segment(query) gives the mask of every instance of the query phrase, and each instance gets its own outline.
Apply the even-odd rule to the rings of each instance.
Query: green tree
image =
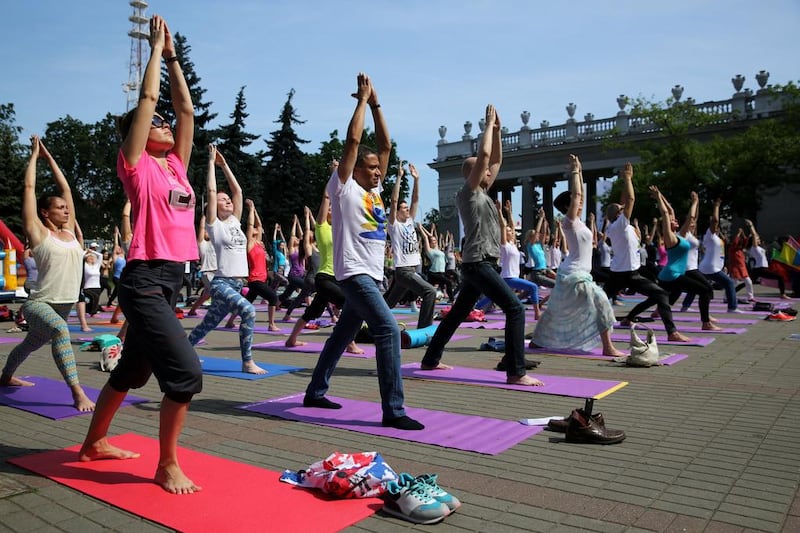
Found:
[[[72,190],[75,204],[75,215],[86,238],[111,238],[113,234],[113,226],[119,224],[119,215],[124,199],[124,193],[120,182],[116,175],[116,160],[119,143],[116,133],[114,117],[108,113],[104,119],[94,124],[87,124],[68,116],[48,124],[43,139],[68,181]],[[40,174],[49,177],[45,180],[37,180],[45,191],[52,189],[52,180],[48,169]]]
[[[193,143],[194,148],[192,156],[187,168],[188,177],[196,193],[205,189],[208,157],[206,148],[213,138],[213,132],[209,129],[211,121],[218,115],[210,111],[213,102],[204,102],[205,89],[200,85],[201,80],[190,57],[191,47],[188,43],[186,37],[177,32],[174,36],[175,49],[191,96],[195,111],[194,118],[195,129]],[[169,79],[165,64],[162,63],[162,70],[160,90],[160,99],[157,108],[159,114],[174,123],[175,117],[171,101]]]
[[[423,216],[422,223],[426,228],[430,228],[434,224],[439,225],[441,218],[439,210],[436,208],[432,208]]]
[[[644,144],[613,140],[608,143],[638,152],[642,161],[635,170],[634,185],[638,199],[650,198],[646,188],[651,184],[657,184],[681,217],[689,205],[689,191],[698,191],[702,205],[708,205],[716,198],[722,198],[723,216],[738,216],[754,219],[760,207],[764,188],[798,181],[798,167],[800,163],[800,92],[795,84],[771,88],[772,97],[781,99],[783,112],[773,117],[760,120],[742,131],[726,131],[718,125],[731,117],[700,111],[692,101],[678,102],[671,99],[663,103],[654,103],[641,99],[635,102],[631,114],[641,130],[653,130],[652,140]],[[645,222],[658,214],[650,200],[637,202],[636,215]],[[613,202],[620,197],[619,184],[615,184],[606,199]]]
[[[340,158],[344,144],[338,136],[338,130],[334,130],[330,135],[329,140],[322,142],[319,153],[308,155],[309,167],[313,181],[314,196],[309,206],[318,204],[329,177],[328,166],[331,160]],[[387,210],[390,206],[391,193],[401,160],[397,155],[397,144],[392,140],[392,147],[387,174],[384,178],[382,199]],[[375,133],[366,127],[362,135],[361,144],[374,149],[376,146]],[[404,178],[400,192],[400,200],[409,199],[410,189],[408,180]]]
[[[15,124],[15,109],[12,103],[0,105],[0,219],[18,236],[22,237],[21,199],[23,180],[23,175],[27,159],[25,147],[20,143],[19,136],[23,129]]]
[[[329,139],[321,143],[318,153],[306,154],[306,165],[308,169],[309,179],[306,188],[306,204],[311,208],[312,212],[316,215],[324,190],[330,176],[329,166],[332,161],[340,159],[343,148],[343,143],[338,136],[338,130],[335,130],[329,134]]]
[[[222,125],[214,132],[218,146],[242,188],[245,197],[253,200],[260,212],[262,197],[261,183],[262,167],[260,159],[244,150],[261,136],[246,132],[246,120],[249,115],[246,111],[247,106],[244,91],[246,87],[242,86],[237,95],[233,111],[229,116],[232,120],[231,124]]]
[[[263,183],[262,205],[264,210],[264,219],[277,222],[287,229],[283,232],[287,238],[292,219],[295,214],[302,215],[304,206],[309,199],[307,195],[309,172],[306,155],[300,150],[300,145],[309,142],[300,138],[292,126],[304,124],[297,115],[291,101],[295,93],[293,88],[290,91],[276,123],[280,124],[280,129],[271,132],[270,139],[266,141],[268,150],[265,155],[268,159],[265,168]]]

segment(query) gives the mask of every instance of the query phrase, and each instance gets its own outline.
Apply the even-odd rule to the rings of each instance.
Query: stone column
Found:
[[[554,200],[553,193],[553,189],[554,183],[552,179],[542,179],[542,202],[547,220],[550,225],[551,231],[553,227],[554,214],[553,201]]]
[[[535,189],[533,183],[533,178],[529,177],[521,178],[522,192],[521,196],[522,200],[521,210],[522,216],[522,229],[523,233],[529,229],[533,228],[535,223],[534,196]]]

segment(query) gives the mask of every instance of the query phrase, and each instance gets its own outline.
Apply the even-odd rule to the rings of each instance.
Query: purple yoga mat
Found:
[[[682,333],[725,334],[742,334],[746,332],[747,328],[724,328],[720,330],[713,331],[709,330],[703,330],[702,327],[695,326],[679,325],[678,330]],[[666,329],[662,322],[659,321],[651,322],[641,324],[655,331],[666,331]],[[628,326],[623,326],[618,323],[615,323],[613,328],[627,330],[631,328]]]
[[[546,383],[540,387],[506,384],[506,373],[494,370],[465,367],[455,367],[450,370],[435,370],[427,371],[421,370],[419,362],[402,365],[402,377],[463,384],[484,386],[529,392],[581,398],[593,398],[597,399],[607,395],[616,390],[625,386],[627,382],[590,379],[550,375],[542,375],[528,374]]]
[[[614,357],[602,355],[602,348],[599,347],[587,352],[566,350],[555,350],[526,347],[526,353],[538,355],[550,355],[554,356],[578,358],[609,361],[613,361]],[[681,354],[670,354],[661,359],[662,365],[671,365],[686,359],[689,355]]]
[[[287,328],[279,326],[280,331],[269,331],[268,326],[261,326],[257,325],[253,328],[253,332],[257,333],[275,335],[290,335],[292,328]],[[239,330],[238,326],[234,328],[227,328],[219,326],[214,329],[220,331],[234,332],[238,333]]]
[[[737,315],[722,316],[718,315],[712,317],[716,319],[716,323],[720,324],[743,325],[752,325],[757,323],[759,319],[749,318],[732,318],[728,317]],[[697,312],[677,312],[673,311],[673,321],[678,322],[699,322],[700,320]],[[655,319],[656,323],[659,319]]]
[[[695,336],[688,342],[669,341],[667,337],[662,335],[657,335],[656,338],[658,344],[668,345],[689,346],[700,346],[702,347],[710,345],[716,339],[713,337],[703,337]],[[630,334],[626,332],[624,333],[612,333],[611,338],[612,342],[619,342],[630,343]]]
[[[486,322],[464,322],[459,326],[460,328],[475,329],[500,330],[505,329],[505,321],[488,321]]]
[[[73,400],[68,386],[62,381],[44,377],[28,376],[21,379],[33,382],[36,386],[24,387],[0,387],[0,404],[15,408],[55,420],[81,415],[91,414],[91,412],[79,412],[73,405]],[[146,402],[147,399],[134,396],[129,394],[123,401],[123,406]],[[84,387],[85,394],[93,401],[97,401],[100,390],[89,387]]]
[[[335,397],[328,398],[343,405],[340,410],[302,407],[303,393],[243,406],[239,408],[285,419],[344,429],[358,432],[492,455],[498,454],[543,430],[543,426],[526,426],[518,422],[407,407],[407,415],[425,424],[425,429],[418,431],[405,431],[381,426],[381,408],[379,403],[361,401]]]
[[[285,340],[278,340],[263,343],[253,344],[251,348],[260,350],[307,353],[319,354],[322,350],[324,346],[324,342],[302,341],[307,343],[303,346],[285,347]],[[364,344],[359,344],[359,347],[364,350],[364,354],[354,354],[345,352],[341,355],[345,357],[366,358],[375,358],[375,349],[374,345]]]
[[[18,343],[24,340],[20,337],[0,337],[0,344],[11,343]]]

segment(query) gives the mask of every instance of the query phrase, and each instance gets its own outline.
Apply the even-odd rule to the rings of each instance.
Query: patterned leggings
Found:
[[[212,299],[212,303],[202,322],[193,329],[188,338],[193,347],[219,324],[228,312],[233,312],[239,315],[241,319],[239,330],[240,349],[242,361],[246,362],[252,360],[252,344],[256,313],[254,306],[241,294],[242,282],[234,278],[216,277],[211,282],[210,294]]]
[[[54,361],[68,386],[75,386],[79,384],[77,369],[74,355],[71,344],[70,335],[66,321],[73,304],[50,304],[45,302],[29,300],[23,304],[21,309],[29,326],[29,331],[23,341],[14,348],[9,355],[2,375],[11,376],[32,352],[50,342]]]

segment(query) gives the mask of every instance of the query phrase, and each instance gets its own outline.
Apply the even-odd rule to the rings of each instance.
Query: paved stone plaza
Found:
[[[183,447],[276,471],[301,468],[334,452],[379,451],[396,471],[439,473],[439,483],[462,499],[463,507],[435,527],[439,531],[714,531],[800,531],[800,342],[787,338],[800,330],[800,321],[781,323],[759,321],[740,335],[715,335],[716,341],[706,347],[661,346],[661,351],[690,355],[675,365],[645,369],[627,368],[604,361],[541,355],[537,376],[557,375],[628,381],[629,385],[595,403],[595,412],[603,412],[608,427],[625,429],[628,439],[613,446],[567,444],[561,434],[544,431],[500,454],[492,456],[270,418],[236,409],[236,405],[303,392],[317,357],[313,354],[254,351],[256,361],[298,365],[305,371],[253,381],[204,376],[204,391],[194,399],[180,443]],[[0,465],[0,531],[156,531],[164,528],[2,461]],[[567,414],[584,403],[581,399],[405,379],[406,405],[511,420]],[[60,449],[82,442],[89,420],[87,415],[55,421],[0,405],[0,455],[3,460],[43,450]],[[344,357],[333,379],[330,395],[370,401],[378,401],[375,360]],[[112,434],[131,432],[156,438],[160,393],[154,379],[136,394],[153,401],[121,410],[112,425]],[[502,337],[501,330],[460,329],[469,339],[451,343],[445,354],[445,363],[493,369],[500,356],[477,348],[491,336]],[[238,360],[238,334],[214,330],[197,353]],[[97,369],[97,352],[76,352],[82,385],[101,388],[108,376]],[[421,528],[379,512],[347,531],[395,531]],[[17,374],[60,378],[47,347],[34,353]],[[420,361],[423,349],[404,350],[403,363]],[[309,339],[324,340],[326,329],[305,334]],[[282,503],[265,501],[261,513]],[[0,353],[7,354],[14,344],[0,344]],[[197,321],[189,317],[183,321],[188,331]],[[259,333],[256,343],[277,338]],[[188,473],[202,486],[202,474]]]

